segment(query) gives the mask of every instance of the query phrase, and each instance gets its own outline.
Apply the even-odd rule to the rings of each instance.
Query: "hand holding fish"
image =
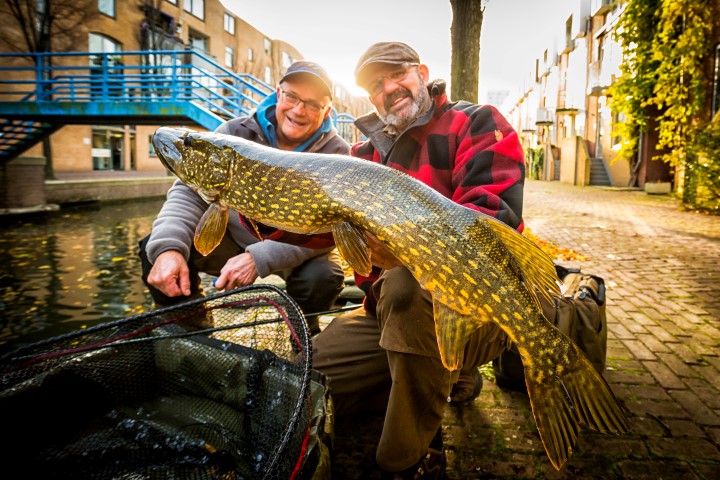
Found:
[[[370,232],[366,231],[365,234],[367,243],[371,253],[371,261],[373,265],[383,269],[389,269],[403,265],[382,242],[377,239],[377,237]]]
[[[186,260],[180,252],[173,250],[169,250],[160,254],[155,261],[147,279],[148,283],[169,297],[185,296],[189,296],[191,293],[189,271]]]
[[[220,274],[214,283],[215,288],[219,290],[229,290],[240,287],[250,285],[258,278],[258,274],[255,263],[252,257],[249,253],[245,252],[229,259],[222,268]]]

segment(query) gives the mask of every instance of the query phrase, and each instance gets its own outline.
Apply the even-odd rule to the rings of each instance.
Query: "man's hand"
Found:
[[[167,296],[174,297],[183,295],[188,297],[191,293],[189,270],[186,260],[180,252],[173,250],[169,250],[160,254],[155,261],[148,275],[147,282]]]
[[[252,284],[258,278],[258,274],[255,263],[252,257],[249,253],[243,253],[228,260],[221,270],[220,276],[215,280],[214,285],[217,290],[228,290]]]
[[[370,232],[366,231],[366,240],[371,251],[371,260],[372,264],[383,269],[390,269],[395,267],[402,266],[402,263],[389,251],[385,245],[381,242]]]

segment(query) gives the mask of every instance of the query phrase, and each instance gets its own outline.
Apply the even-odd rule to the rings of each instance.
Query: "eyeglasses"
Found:
[[[302,99],[294,93],[285,91],[281,89],[280,92],[283,101],[288,105],[292,107],[296,107],[299,103],[303,103],[305,107],[309,112],[313,114],[317,114],[325,110],[329,105],[322,106],[317,102],[310,100],[306,100]]]
[[[384,89],[386,79],[396,84],[405,80],[412,69],[409,67],[415,67],[419,64],[411,63],[405,63],[401,65],[401,69],[396,70],[388,74],[376,78],[365,86],[366,92],[367,90],[371,97],[374,97],[381,93]]]

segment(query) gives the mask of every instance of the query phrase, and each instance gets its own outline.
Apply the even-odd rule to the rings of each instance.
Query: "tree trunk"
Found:
[[[478,102],[480,45],[480,37],[484,12],[483,0],[450,0],[453,12],[453,16],[451,28],[451,46],[452,50],[451,65],[451,97],[452,101],[465,100],[474,103]]]

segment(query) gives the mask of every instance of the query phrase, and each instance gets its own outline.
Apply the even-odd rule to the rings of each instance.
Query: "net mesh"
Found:
[[[0,358],[0,424],[10,445],[3,456],[27,478],[142,479],[185,479],[300,478],[307,474],[305,462],[313,420],[312,389],[318,387],[311,368],[311,350],[307,327],[298,307],[281,289],[267,285],[254,285],[45,340],[12,352]]]

